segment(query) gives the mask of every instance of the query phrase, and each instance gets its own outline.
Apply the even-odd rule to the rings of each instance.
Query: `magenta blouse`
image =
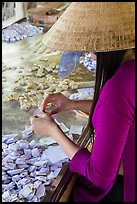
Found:
[[[69,167],[71,172],[75,172],[81,175],[81,184],[75,189],[74,194],[74,202],[98,202],[109,192],[112,187],[114,183],[119,170],[120,162],[121,160],[123,162],[124,180],[124,202],[131,202],[135,201],[135,112],[134,114],[135,106],[135,60],[129,60],[120,66],[120,67],[115,74],[104,86],[100,94],[99,99],[95,108],[92,121],[95,129],[96,135],[94,146],[92,150],[92,154],[85,148],[80,149],[74,156],[70,162],[70,166]]]

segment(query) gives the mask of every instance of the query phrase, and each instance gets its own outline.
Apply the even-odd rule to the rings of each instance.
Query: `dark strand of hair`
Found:
[[[116,71],[117,71],[121,64],[126,51],[128,50],[120,50],[120,51],[102,52],[97,53],[97,64],[96,73],[95,90],[92,105],[89,117],[88,126],[89,128],[90,126],[90,133],[92,140],[90,141],[94,142],[94,128],[92,122],[92,118],[94,111],[96,105],[98,100],[101,88],[105,85],[107,81],[111,79],[114,75]]]

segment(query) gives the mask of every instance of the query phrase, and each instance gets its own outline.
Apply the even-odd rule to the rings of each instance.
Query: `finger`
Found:
[[[50,94],[45,98],[46,99],[42,101],[41,108],[44,113],[47,106],[49,103],[53,105],[56,105],[56,103],[60,95],[60,93],[52,93],[54,94]]]
[[[47,114],[45,113],[39,113],[37,116],[37,117],[42,118],[47,118]]]
[[[47,106],[48,103],[50,103],[54,104],[55,100],[54,94],[49,94],[51,95],[48,95],[46,99],[42,102],[41,106],[42,108],[42,110],[44,113]]]
[[[31,116],[33,117],[30,117],[30,123],[32,124],[35,118],[35,116]]]
[[[56,114],[60,112],[60,108],[54,108],[56,109],[52,109],[49,113],[51,115]]]
[[[47,105],[51,100],[50,98],[52,97],[49,95],[42,101],[41,105],[41,109],[43,113],[44,112]]]

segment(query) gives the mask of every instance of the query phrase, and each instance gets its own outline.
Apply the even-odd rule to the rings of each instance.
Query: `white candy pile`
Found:
[[[86,53],[85,56],[85,58],[80,61],[80,65],[81,64],[85,67],[90,71],[94,73],[96,72],[96,61],[92,58],[91,53]]]
[[[10,134],[8,135],[2,135],[2,202],[41,202],[46,194],[46,187],[52,184],[52,183],[59,173],[62,167],[62,164],[68,160],[67,156],[64,154],[58,158],[54,159],[54,152],[56,157],[57,157],[56,149],[58,149],[59,155],[61,155],[60,152],[62,151],[59,146],[51,147],[47,149],[43,150],[39,144],[34,140],[30,142],[24,139],[17,139],[18,134]],[[24,136],[31,132],[31,129],[28,130],[24,132],[22,132],[23,136]],[[52,157],[50,156],[52,151]],[[54,164],[53,161],[57,161]]]
[[[16,23],[2,30],[2,41],[4,41],[8,43],[11,42],[15,42],[23,39],[29,37],[31,37],[37,33],[42,33],[43,31],[43,27],[39,27],[29,24],[25,22],[24,22],[20,24]]]

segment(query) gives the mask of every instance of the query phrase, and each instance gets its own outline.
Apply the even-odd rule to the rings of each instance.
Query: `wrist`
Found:
[[[56,135],[58,135],[61,131],[61,130],[58,124],[54,123],[50,128],[51,132],[50,130],[51,134],[49,135],[55,139]]]
[[[69,100],[68,107],[67,105],[67,110],[70,110],[75,109],[75,101],[73,100]]]

